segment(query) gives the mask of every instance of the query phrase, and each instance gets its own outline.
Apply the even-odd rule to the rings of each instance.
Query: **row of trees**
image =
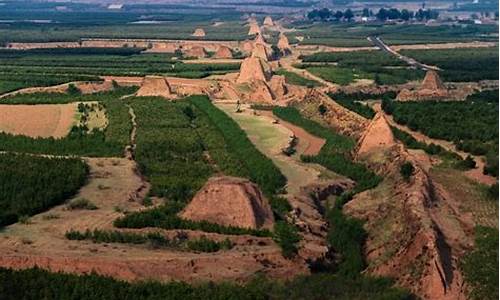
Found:
[[[24,270],[16,270],[0,268],[0,290],[3,300],[16,300],[20,299],[31,300],[47,299],[90,300],[124,300],[183,299],[229,299],[252,300],[277,299],[371,299],[375,300],[392,299],[411,299],[409,293],[393,287],[393,282],[388,279],[364,277],[349,278],[323,273],[297,277],[289,281],[275,281],[258,276],[244,285],[226,282],[222,283],[205,282],[193,285],[183,282],[174,281],[166,283],[147,281],[131,283],[97,275],[94,273],[80,276],[63,273],[52,273],[37,268]]]
[[[50,158],[19,154],[0,154],[0,227],[16,222],[22,216],[30,216],[41,212],[61,203],[74,194],[85,183],[88,172],[88,167],[81,159],[74,159]]]
[[[428,9],[420,9],[415,12],[405,9],[399,10],[395,8],[386,9],[382,8],[375,14],[367,8],[364,8],[360,15],[363,17],[371,17],[375,16],[379,21],[394,20],[402,20],[406,21],[414,19],[420,21],[424,20],[437,19],[439,16],[439,11]],[[357,15],[351,9],[347,9],[344,11],[337,10],[335,12],[327,8],[320,9],[315,9],[307,13],[307,17],[309,20],[324,21],[329,21],[334,20],[339,21],[343,19],[349,21],[350,21]]]

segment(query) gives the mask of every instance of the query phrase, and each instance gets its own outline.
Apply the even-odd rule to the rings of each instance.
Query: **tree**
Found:
[[[368,8],[364,8],[362,12],[362,17],[369,17],[371,16],[371,12]]]
[[[67,89],[67,93],[71,95],[79,95],[81,94],[81,90],[73,84],[69,84]]]
[[[401,12],[401,19],[405,21],[407,21],[411,18],[411,14],[407,9],[403,9]]]
[[[409,181],[409,180],[412,175],[414,171],[414,168],[411,162],[405,162],[400,168],[400,173],[405,180],[405,181]]]
[[[343,15],[342,11],[339,11],[338,9],[334,15],[334,17],[338,20],[340,20],[343,16]]]
[[[348,21],[352,21],[351,20],[354,16],[354,15],[351,9],[347,9],[344,13],[344,19],[345,17]]]
[[[386,9],[382,8],[381,8],[376,15],[377,19],[382,20],[380,21],[385,21],[388,17],[388,13]]]

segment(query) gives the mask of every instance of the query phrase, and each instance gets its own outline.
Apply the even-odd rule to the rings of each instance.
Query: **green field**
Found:
[[[484,48],[468,49],[464,48],[452,49],[426,50],[405,50],[401,51],[402,54],[413,58],[423,63],[436,66],[442,69],[440,75],[444,81],[458,82],[465,81],[498,80],[499,68],[498,70],[499,60],[498,56],[499,50],[498,46],[489,48]]]
[[[24,87],[35,86],[47,86],[65,82],[83,80],[81,81],[98,80],[103,75],[129,76],[160,75],[190,78],[199,78],[214,74],[222,74],[239,70],[239,63],[223,64],[199,64],[193,63],[187,64],[174,60],[172,54],[140,54],[141,49],[134,48],[116,49],[112,48],[108,49],[88,48],[84,49],[39,49],[26,51],[6,50],[0,50],[0,93],[6,92]]]
[[[319,44],[337,47],[350,47],[373,46],[366,38],[368,36],[379,36],[390,45],[403,44],[439,43],[450,42],[463,42],[479,40],[490,41],[497,41],[498,27],[494,25],[468,25],[465,27],[444,25],[440,26],[410,25],[363,25],[318,23],[320,24],[297,24],[298,31],[289,34],[292,42],[298,42],[295,37],[300,35],[305,39],[299,44]]]
[[[424,74],[421,70],[410,69],[404,62],[382,51],[357,51],[353,52],[320,52],[310,55],[302,57],[302,64],[299,66],[306,69],[312,73],[328,81],[342,85],[346,85],[353,82],[358,79],[369,79],[373,80],[378,84],[399,84],[414,80],[420,80]]]

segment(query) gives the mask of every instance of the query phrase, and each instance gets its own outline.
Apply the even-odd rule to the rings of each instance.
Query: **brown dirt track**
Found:
[[[76,109],[77,105],[75,102],[70,104],[54,105],[0,105],[0,131],[17,135],[24,135],[32,137],[48,137],[61,138],[67,135],[71,127],[75,120]]]
[[[260,113],[265,116],[276,119],[279,119],[279,123],[288,129],[292,131],[294,135],[298,138],[298,147],[304,150],[298,151],[304,155],[317,155],[320,151],[326,141],[323,139],[310,134],[302,128],[290,123],[278,118],[274,116],[272,112],[268,111],[261,111]]]

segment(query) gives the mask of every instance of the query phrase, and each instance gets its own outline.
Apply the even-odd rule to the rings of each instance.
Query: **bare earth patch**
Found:
[[[45,105],[0,105],[0,131],[17,135],[24,135],[32,137],[48,137],[61,138],[67,135],[75,121],[75,117],[77,104],[72,102],[71,104]]]
[[[280,248],[269,238],[259,238],[251,236],[229,236],[199,232],[184,231],[189,238],[205,236],[220,241],[229,238],[236,246],[230,250],[208,253],[190,252],[167,248],[153,248],[147,245],[137,245],[114,243],[94,243],[90,241],[67,240],[64,235],[69,229],[84,231],[88,229],[119,230],[113,227],[112,221],[126,213],[146,208],[139,203],[148,190],[147,183],[143,182],[135,170],[135,162],[124,158],[89,158],[90,176],[88,184],[83,187],[75,198],[86,198],[98,207],[94,210],[68,210],[64,204],[30,218],[30,224],[14,224],[3,229],[0,233],[0,266],[21,269],[37,266],[46,269],[71,273],[96,273],[130,281],[152,279],[161,281],[180,280],[191,282],[200,281],[221,281],[232,280],[243,281],[252,277],[255,273],[260,272],[276,278],[289,278],[295,275],[309,272],[302,261],[283,259]],[[179,230],[163,230],[162,229],[123,229],[129,232],[141,232],[158,231],[168,237],[174,236]]]

